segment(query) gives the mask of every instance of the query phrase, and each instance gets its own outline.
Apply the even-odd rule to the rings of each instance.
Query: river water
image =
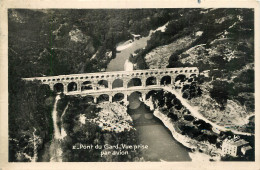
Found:
[[[145,37],[143,37],[138,40],[133,41],[129,47],[117,53],[115,58],[111,60],[107,67],[106,71],[108,72],[111,71],[123,71],[124,69],[124,65],[126,60],[129,58],[130,54],[133,54],[135,50],[143,48],[146,46],[147,42],[150,38],[150,33],[149,36]]]
[[[144,103],[139,100],[140,96],[136,93],[137,94],[130,95],[128,99],[129,101],[128,112],[134,120],[134,125],[138,132],[138,137],[141,144],[148,145],[148,149],[143,151],[142,155],[146,161],[191,161],[188,149],[178,142],[172,137],[171,133],[158,118],[154,117],[152,112],[150,110]],[[141,39],[133,41],[131,45],[128,48],[124,49],[119,53],[118,52],[116,56],[109,64],[106,71],[124,71],[124,65],[125,61],[129,58],[130,54],[133,54],[135,50],[146,47],[147,42],[150,38],[151,34],[149,36],[141,38]]]

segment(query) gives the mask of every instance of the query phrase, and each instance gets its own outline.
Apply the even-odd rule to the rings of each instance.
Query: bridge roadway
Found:
[[[72,91],[67,93],[66,95],[82,95],[80,96],[94,95],[109,94],[113,94],[111,95],[118,93],[131,93],[135,91],[145,92],[147,91],[154,90],[158,90],[162,89],[162,86],[160,85],[152,85],[144,87],[142,86],[135,86],[126,88],[122,87],[113,89],[103,88],[105,89],[94,90],[76,91]]]
[[[161,85],[151,85],[149,86],[144,87],[142,86],[135,86],[126,88],[122,87],[113,89],[103,88],[105,89],[93,90],[77,91],[73,91],[66,93],[66,95],[83,96],[88,96],[93,97],[94,103],[98,102],[97,101],[97,98],[102,95],[107,95],[109,99],[108,101],[112,102],[113,101],[113,97],[117,94],[121,94],[120,93],[124,95],[124,97],[123,101],[126,102],[128,101],[127,97],[132,94],[130,93],[136,92],[140,92],[142,95],[142,99],[144,100],[146,99],[146,95],[149,91],[154,90],[161,90],[163,86]]]

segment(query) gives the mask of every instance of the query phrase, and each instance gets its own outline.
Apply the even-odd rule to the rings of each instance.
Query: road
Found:
[[[148,86],[137,86],[125,88],[124,87],[116,88],[112,89],[106,88],[95,90],[90,90],[78,91],[74,91],[66,93],[66,95],[92,95],[108,93],[115,92],[119,93],[121,92],[134,91],[132,92],[137,91],[142,91],[150,89],[153,90],[157,90],[162,89],[162,86],[158,85],[152,85]]]

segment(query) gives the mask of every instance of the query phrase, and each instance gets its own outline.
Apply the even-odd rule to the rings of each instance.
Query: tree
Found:
[[[210,96],[214,99],[221,105],[221,109],[224,109],[225,107],[226,102],[227,104],[228,94],[229,94],[227,90],[228,90],[228,82],[222,81],[215,81],[211,84],[213,84],[213,88],[210,91]]]
[[[215,55],[210,58],[210,59],[213,63],[214,61],[215,66],[214,64],[215,68],[219,69],[223,69],[226,68],[226,62],[223,57],[224,56],[217,55]]]
[[[194,117],[190,115],[184,115],[184,119],[188,121],[193,121],[194,119]]]

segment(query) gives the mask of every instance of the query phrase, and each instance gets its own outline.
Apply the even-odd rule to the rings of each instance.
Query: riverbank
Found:
[[[116,48],[117,51],[121,51],[133,45],[133,40],[129,40],[123,43],[119,43]]]
[[[180,161],[191,161],[189,154],[189,149],[181,144],[181,143],[174,139],[171,132],[164,124],[160,119],[153,115],[152,111],[145,104],[141,102],[140,106],[134,109],[130,109],[130,106],[128,106],[128,112],[133,118],[134,126],[137,131],[139,143],[145,145],[149,147],[145,150],[141,150],[141,155],[145,161],[150,161],[154,162],[161,161],[171,162]],[[136,103],[130,103],[130,105],[136,105]],[[136,95],[134,99],[139,99]]]
[[[219,161],[220,159],[220,154],[221,150],[214,150],[215,153],[219,153],[219,155],[217,156],[211,156],[205,153],[199,152],[199,150],[205,150],[205,144],[206,143],[202,144],[197,141],[183,135],[177,132],[174,126],[174,122],[173,124],[170,118],[169,118],[158,110],[157,108],[154,112],[154,116],[155,116],[161,120],[164,124],[171,132],[173,137],[180,143],[184,146],[190,149],[191,149],[191,153],[189,153],[190,156],[193,162],[194,161],[200,160],[207,161],[212,161],[210,160]],[[210,154],[213,150],[213,148],[209,148],[211,149],[211,150]]]
[[[196,147],[191,144],[191,140],[190,140],[186,137],[178,133],[177,132],[174,127],[174,124],[172,124],[170,118],[169,118],[163,114],[157,109],[154,112],[154,116],[156,116],[158,118],[164,123],[165,127],[167,127],[171,132],[173,137],[179,142],[186,147],[190,149],[196,149]]]

